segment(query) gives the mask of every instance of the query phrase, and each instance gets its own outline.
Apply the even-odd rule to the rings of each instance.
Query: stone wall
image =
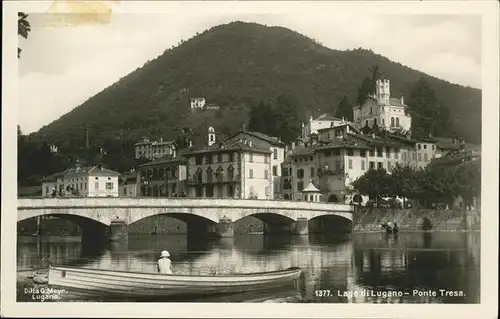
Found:
[[[432,231],[455,231],[480,230],[480,212],[476,211],[466,211],[462,209],[443,210],[421,209],[391,209],[356,207],[353,217],[353,232],[381,231],[381,224],[388,221],[397,223],[401,231],[422,231],[424,223],[427,223]]]

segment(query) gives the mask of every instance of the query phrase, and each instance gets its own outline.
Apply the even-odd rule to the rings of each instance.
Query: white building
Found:
[[[168,155],[175,157],[175,153],[176,151],[175,146],[173,141],[163,141],[163,137],[158,141],[151,141],[147,138],[143,136],[139,142],[135,144],[135,158],[138,159],[143,158],[151,160],[157,159],[163,156]]]
[[[187,197],[222,198],[251,199],[273,199],[273,186],[271,172],[271,163],[272,153],[268,148],[264,148],[254,145],[252,140],[241,138],[229,140],[225,142],[217,142],[200,149],[192,149],[182,154],[188,160]]]
[[[302,123],[302,132],[301,136],[303,140],[308,140],[311,134],[317,134],[319,129],[337,126],[342,124],[345,120],[334,117],[327,114],[321,114],[318,118],[314,119],[311,115],[307,123]]]
[[[95,197],[119,197],[119,173],[102,167],[102,166],[81,167],[80,163],[77,163],[75,167],[71,168],[59,173],[54,174],[46,178],[42,182],[42,196],[48,197],[53,196],[72,196]]]
[[[272,187],[271,191],[275,199],[283,199],[283,192],[281,179],[282,175],[281,165],[284,161],[286,156],[285,151],[286,145],[279,138],[270,136],[263,133],[243,130],[228,138],[228,142],[241,141],[246,141],[251,142],[254,147],[271,151],[270,161],[271,171]]]
[[[408,106],[404,104],[404,98],[392,98],[390,92],[390,81],[385,79],[376,80],[376,90],[375,95],[369,96],[364,103],[353,108],[353,118],[357,128],[360,129],[365,126],[372,127],[376,124],[379,128],[383,128],[390,131],[400,130],[407,131],[411,129],[411,117],[408,111]]]
[[[201,110],[204,109],[206,103],[206,99],[204,98],[199,97],[197,98],[191,98],[190,101],[190,106],[192,111],[197,109]]]

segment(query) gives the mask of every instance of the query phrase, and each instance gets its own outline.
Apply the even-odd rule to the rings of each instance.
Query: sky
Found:
[[[27,40],[20,38],[19,44],[23,51],[19,64],[19,99],[18,122],[24,134],[31,133],[50,123],[134,70],[160,55],[167,49],[211,27],[233,21],[244,21],[285,27],[317,40],[328,48],[342,50],[364,47],[402,64],[456,84],[481,88],[481,17],[474,15],[403,15],[343,14],[333,15],[328,12],[311,14],[304,13],[268,13],[264,14],[224,13],[197,14],[188,11],[162,14],[134,13],[113,14],[109,23],[66,27],[47,26],[44,14],[31,14],[29,18],[33,28]]]

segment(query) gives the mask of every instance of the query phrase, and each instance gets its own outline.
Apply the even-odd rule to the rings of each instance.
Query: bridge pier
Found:
[[[308,235],[308,219],[306,218],[298,218],[297,221],[294,222],[292,226],[292,233],[296,235]]]
[[[217,237],[223,238],[227,238],[235,236],[234,235],[234,226],[232,220],[228,218],[222,218],[216,226],[216,233]]]
[[[124,241],[128,240],[128,227],[127,223],[123,220],[112,220],[110,226],[110,232],[109,237],[110,241],[115,242]]]

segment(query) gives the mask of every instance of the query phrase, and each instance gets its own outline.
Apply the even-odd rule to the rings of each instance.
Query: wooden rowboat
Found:
[[[216,294],[229,294],[275,288],[279,286],[295,284],[300,277],[302,272],[300,268],[290,268],[286,270],[268,272],[233,275],[177,275],[94,269],[62,266],[62,267],[49,266],[48,285],[54,288],[63,288],[68,291],[113,298],[114,297],[121,297],[137,299],[155,300],[167,297],[169,301],[176,297],[192,297]]]

